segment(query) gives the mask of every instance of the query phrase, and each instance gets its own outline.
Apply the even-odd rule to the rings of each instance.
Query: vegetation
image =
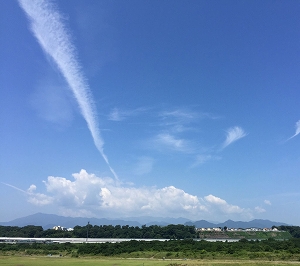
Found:
[[[61,258],[53,257],[44,257],[28,256],[24,257],[12,256],[11,257],[5,256],[0,256],[0,265],[11,265],[34,266],[78,266],[93,266],[97,265],[106,266],[121,266],[119,265],[126,266],[195,266],[199,265],[214,266],[222,266],[235,265],[252,266],[256,265],[265,266],[270,266],[276,264],[276,266],[299,265],[299,263],[295,262],[282,262],[284,261],[279,262],[256,260],[257,261],[245,260],[234,260],[229,261],[219,260],[175,260],[139,259],[140,260],[132,259],[101,258],[75,258],[59,257]]]
[[[56,256],[81,257],[89,257],[93,256],[102,257],[129,258],[144,258],[167,259],[214,259],[233,260],[231,259],[255,260],[260,259],[272,261],[279,260],[300,261],[300,239],[293,239],[282,241],[271,239],[259,241],[250,241],[243,239],[237,242],[213,242],[189,240],[148,241],[138,241],[134,240],[117,243],[85,243],[81,244],[65,243],[60,244],[56,243],[46,244],[32,243],[0,244],[0,255],[25,255],[29,256],[36,255],[45,256],[49,254]]]
[[[58,237],[68,237],[85,238],[87,235],[87,230],[89,238],[133,238],[137,239],[141,238],[152,239],[179,239],[196,238],[197,236],[194,226],[176,225],[161,226],[153,225],[148,227],[144,225],[142,227],[125,226],[115,225],[117,226],[107,225],[100,225],[75,226],[73,231],[66,231],[49,229],[44,231],[43,228],[39,226],[28,225],[24,227],[8,226],[0,226],[0,237],[41,237],[45,238],[49,237],[53,238]]]
[[[200,232],[199,233],[199,238],[204,239],[240,239],[244,238],[250,240],[254,240],[259,239],[259,240],[271,238],[277,239],[279,240],[288,239],[292,238],[292,235],[287,231],[202,231]]]
[[[290,233],[292,236],[292,237],[296,238],[300,238],[300,226],[278,226],[280,227],[276,227],[280,230],[286,231]]]
[[[14,226],[0,226],[0,237],[27,237],[31,238],[36,237],[41,237],[43,234],[43,230],[42,226],[37,226],[29,225],[27,226],[22,227]]]
[[[227,230],[219,231],[206,231],[196,232],[194,226],[180,225],[173,225],[163,226],[153,225],[148,227],[144,225],[142,227],[134,226],[122,226],[118,225],[114,226],[110,225],[91,225],[89,224],[85,226],[75,226],[73,231],[54,230],[54,229],[43,230],[42,226],[36,226],[30,225],[22,227],[12,226],[0,226],[0,237],[8,237],[51,238],[86,238],[88,233],[88,238],[117,238],[146,239],[187,239],[196,238],[207,239],[211,238],[224,239],[233,238],[240,239],[244,238],[249,239],[265,239],[272,238],[279,239],[300,238],[300,226],[282,226],[278,227],[279,231],[278,232],[270,231],[265,232],[261,231],[231,231]]]
[[[176,225],[140,227],[120,226],[76,226],[72,232],[52,230],[54,229],[45,230],[41,227],[29,225],[24,227],[6,226],[0,226],[0,237],[27,237],[31,238],[48,237],[76,237],[85,238],[88,232],[90,238],[152,238],[164,238],[169,240],[163,241],[140,241],[134,240],[117,243],[84,243],[80,244],[68,243],[18,243],[12,244],[0,243],[0,265],[50,265],[54,264],[63,265],[94,265],[101,260],[101,265],[163,265],[167,266],[198,265],[225,265],[225,261],[230,261],[230,265],[253,265],[253,261],[260,265],[272,265],[267,263],[276,261],[276,265],[284,265],[284,261],[294,262],[300,264],[300,248],[299,227],[291,226],[279,226],[278,230],[286,230],[286,232],[278,232],[275,236],[283,238],[279,233],[291,234],[294,238],[279,241],[272,238],[261,240],[247,240],[246,231],[224,231],[220,233],[236,239],[238,235],[242,239],[237,242],[211,242],[199,239],[202,235],[197,234],[193,226]],[[33,260],[24,260],[20,263],[11,261],[20,257],[25,258],[36,258]],[[214,232],[200,232],[208,238],[213,236]],[[263,232],[255,232],[261,235],[261,239],[271,236]],[[38,259],[43,257],[43,262]],[[194,239],[198,237],[198,242]],[[139,260],[131,260],[134,258]]]

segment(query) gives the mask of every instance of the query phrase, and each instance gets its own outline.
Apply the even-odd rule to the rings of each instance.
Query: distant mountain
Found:
[[[223,223],[214,223],[203,220],[192,222],[191,220],[184,218],[171,218],[143,216],[141,217],[130,217],[119,219],[94,218],[72,217],[67,217],[51,214],[36,213],[36,214],[31,215],[13,220],[9,222],[0,222],[0,225],[9,226],[17,226],[22,227],[28,225],[32,225],[41,226],[45,229],[48,229],[58,225],[69,228],[77,225],[81,226],[85,226],[89,221],[91,225],[112,225],[114,226],[119,225],[140,226],[144,225],[148,226],[153,225],[165,226],[169,224],[181,224],[194,226],[197,228],[205,228],[222,227],[226,226],[229,228],[269,228],[273,226],[288,225],[288,224],[266,220],[260,220],[258,219],[247,222],[239,221],[235,221],[229,220]]]
[[[148,225],[146,226],[154,225],[158,225],[165,226],[169,224],[183,224],[192,220],[180,217],[179,218],[163,217],[156,217],[146,216],[142,216],[140,217],[130,217],[122,218],[120,219],[127,220],[136,221],[143,225]]]
[[[216,224],[209,222],[205,220],[198,220],[200,221],[190,222],[186,222],[185,225],[195,226],[197,228],[206,228],[219,227]]]
[[[39,213],[20,218],[7,222],[0,222],[0,225],[11,226],[17,226],[22,227],[28,225],[32,225],[41,226],[45,229],[48,229],[58,225],[69,228],[77,225],[81,226],[85,226],[89,222],[93,225],[122,225],[137,226],[141,226],[141,224],[135,221],[127,221],[115,219],[109,220],[111,219],[101,218],[102,219],[96,218],[70,217],[58,216],[59,215],[49,214]]]
[[[8,222],[0,222],[0,225],[11,226],[17,226],[22,227],[28,225],[37,225],[41,226],[45,229],[53,228],[55,226],[59,225],[67,228],[77,226],[75,225],[84,226],[89,222],[93,225],[119,225],[140,226],[144,225],[148,226],[153,225],[165,226],[169,224],[183,224],[191,220],[185,218],[153,217],[148,216],[136,217],[129,217],[117,219],[95,218],[69,217],[60,216],[52,214],[35,213],[35,214],[13,220]]]
[[[227,226],[229,228],[271,228],[272,226],[289,225],[284,223],[279,222],[275,222],[268,220],[256,219],[248,222],[238,221],[227,220],[226,222],[216,224],[208,222],[204,220],[197,221],[193,222],[188,222],[184,224],[188,225],[193,225],[197,228],[202,228],[223,227]]]

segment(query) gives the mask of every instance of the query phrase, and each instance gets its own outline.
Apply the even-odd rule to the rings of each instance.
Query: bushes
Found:
[[[55,243],[49,244],[41,244],[37,243],[27,244],[8,244],[0,243],[0,253],[5,254],[18,253],[30,255],[37,254],[35,255],[60,254],[68,254],[73,257],[86,255],[91,256],[98,255],[96,256],[149,257],[155,255],[156,257],[177,258],[191,258],[210,259],[214,258],[218,259],[239,258],[245,259],[246,258],[255,259],[260,258],[268,260],[273,260],[277,259],[284,260],[288,259],[296,260],[300,260],[300,240],[277,241],[270,239],[269,240],[259,241],[220,242],[213,242],[186,240],[152,241],[127,241],[119,243],[89,243],[77,244],[69,243],[59,244]]]

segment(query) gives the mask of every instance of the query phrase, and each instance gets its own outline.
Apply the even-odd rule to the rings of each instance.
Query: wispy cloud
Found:
[[[209,154],[205,155],[206,154],[200,154],[202,155],[197,155],[195,161],[191,166],[191,168],[193,168],[206,163],[209,161],[214,161],[219,160],[222,158],[219,156],[217,156]]]
[[[56,7],[52,2],[45,0],[19,0],[20,5],[28,17],[31,23],[31,30],[45,53],[51,57],[66,80],[76,99],[82,114],[92,135],[95,145],[110,169],[116,179],[118,179],[117,175],[110,165],[107,157],[104,152],[104,142],[101,136],[97,121],[95,105],[87,82],[77,58],[76,50],[71,40],[70,33],[63,22],[63,18]]]
[[[235,126],[236,127],[229,128],[227,131],[226,139],[224,143],[223,144],[223,148],[224,148],[236,141],[246,136],[247,135],[241,127]]]
[[[254,208],[255,212],[259,213],[263,213],[267,211],[263,208],[259,206],[257,206]]]
[[[202,114],[188,110],[182,109],[174,109],[176,110],[168,111],[164,111],[159,113],[159,116],[161,120],[161,126],[168,130],[169,131],[175,133],[181,133],[181,132],[193,130],[193,128],[191,124],[196,122],[196,119],[200,118]]]
[[[119,109],[118,108],[114,108],[109,115],[108,119],[112,121],[121,121],[125,119],[124,115],[120,113]]]
[[[138,115],[143,112],[147,110],[147,108],[138,108],[131,110],[120,110],[120,109],[115,107],[115,108],[112,109],[108,116],[108,120],[115,121],[122,121],[126,119],[131,116],[135,116]]]
[[[216,119],[217,117],[209,113],[205,112],[198,112],[192,111],[187,108],[179,108],[169,111],[164,111],[160,113],[160,117],[161,117],[164,119],[172,119],[172,118],[176,121],[190,122],[196,119],[202,119],[207,118],[212,119]]]
[[[68,94],[68,90],[64,87],[51,84],[51,81],[43,80],[38,85],[35,91],[30,98],[30,103],[33,108],[37,113],[38,116],[47,121],[59,126],[60,127],[64,127],[69,126],[73,118],[72,111],[72,105]]]
[[[134,170],[133,172],[137,175],[142,175],[150,173],[152,170],[154,162],[154,159],[150,157],[143,156],[139,158],[134,168]]]
[[[271,205],[271,201],[269,200],[264,200],[264,203],[267,205]]]
[[[196,119],[194,118],[198,117],[197,113],[185,110],[179,109],[175,109],[177,110],[169,111],[165,111],[160,114],[161,117],[165,119],[172,118],[176,119],[177,120],[184,120],[184,121]]]
[[[295,125],[296,130],[295,134],[291,137],[286,140],[289,140],[295,137],[299,134],[300,134],[300,120],[298,120]]]
[[[162,149],[166,148],[170,150],[182,152],[186,153],[190,153],[194,150],[193,149],[190,144],[190,142],[182,138],[178,138],[171,134],[167,133],[160,133],[162,134],[158,134],[154,139],[154,144],[155,148],[159,149],[164,148]]]

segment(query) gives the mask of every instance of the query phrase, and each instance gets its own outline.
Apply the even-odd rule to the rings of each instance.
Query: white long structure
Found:
[[[137,241],[168,241],[171,239],[146,239],[114,238],[61,238],[32,238],[10,237],[0,237],[0,243],[8,243],[12,244],[19,243],[108,243],[106,242],[113,243],[117,243],[134,240]],[[224,242],[226,241],[231,242],[236,242],[240,240],[241,239],[194,239],[195,241],[199,241],[203,240],[211,242],[215,242],[219,241]]]
[[[139,239],[119,238],[68,238],[32,238],[12,237],[0,237],[0,243],[105,243],[109,242],[112,243],[117,243],[121,242],[134,240],[139,241],[166,241],[170,239]]]

